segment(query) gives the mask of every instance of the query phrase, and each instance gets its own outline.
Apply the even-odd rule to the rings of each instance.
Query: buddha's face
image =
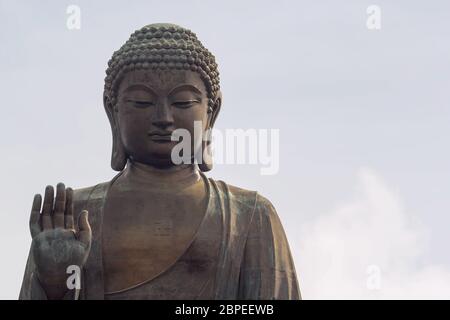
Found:
[[[165,167],[173,165],[171,158],[172,148],[179,142],[170,140],[174,129],[186,129],[191,135],[191,156],[201,148],[201,141],[194,141],[194,121],[201,121],[202,134],[209,125],[211,114],[207,112],[208,108],[208,103],[206,87],[199,74],[195,72],[184,70],[137,70],[126,73],[118,88],[117,96],[118,106],[115,113],[121,140],[128,157],[135,161],[152,165]]]

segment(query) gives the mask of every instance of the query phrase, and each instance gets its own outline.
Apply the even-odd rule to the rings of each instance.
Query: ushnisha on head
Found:
[[[157,143],[146,136],[152,130],[168,132],[182,128],[194,133],[194,123],[200,121],[202,125],[203,134],[209,135],[221,106],[221,98],[218,67],[214,57],[202,44],[193,32],[177,25],[166,23],[149,24],[134,32],[129,39],[110,59],[106,73],[104,92],[104,105],[111,125],[113,136],[113,149],[111,163],[113,169],[119,171],[123,170],[128,159],[159,166],[168,166],[173,143]],[[201,147],[193,146],[191,156],[201,160],[199,166],[202,171],[210,171],[212,164],[210,149],[210,139],[206,142],[201,142]],[[142,109],[143,105],[153,106]]]
[[[220,89],[218,67],[214,55],[209,52],[196,37],[195,33],[189,30],[174,24],[164,23],[146,25],[132,34],[129,39],[119,50],[115,52],[109,61],[105,79],[104,96],[108,98],[113,105],[116,103],[116,91],[119,83],[125,73],[133,70],[142,69],[158,69],[162,70],[171,69],[181,69],[194,71],[199,73],[208,91],[209,105],[212,109],[214,102],[214,98]]]

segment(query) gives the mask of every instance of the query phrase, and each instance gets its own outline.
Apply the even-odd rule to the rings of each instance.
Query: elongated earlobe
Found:
[[[198,164],[199,168],[202,172],[206,172],[211,170],[213,166],[213,160],[211,146],[211,136],[209,136],[207,140],[202,142],[202,155],[200,163]],[[208,135],[212,134],[210,129]]]
[[[115,113],[116,113],[115,107],[105,95],[104,100],[104,107],[108,117],[111,126],[113,142],[112,147],[111,166],[113,170],[118,171],[122,171],[125,167],[127,160],[127,156],[120,137],[120,132],[117,124],[116,117]]]
[[[214,100],[214,104],[210,107],[208,111],[209,117],[209,123],[206,130],[205,137],[202,143],[202,153],[201,160],[199,164],[199,168],[202,172],[206,172],[211,170],[213,166],[212,143],[212,130],[215,122],[220,111],[221,106],[222,102],[222,95],[219,90],[216,95]]]
[[[122,142],[121,144],[120,137],[117,136],[119,135],[113,133],[113,144],[111,162],[111,166],[113,170],[118,171],[122,171],[125,167],[127,161],[127,157]]]

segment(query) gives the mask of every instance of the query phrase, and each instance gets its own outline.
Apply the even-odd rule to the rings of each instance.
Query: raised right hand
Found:
[[[38,278],[49,299],[61,299],[68,290],[66,283],[69,274],[65,273],[70,265],[75,265],[82,269],[88,257],[91,245],[92,238],[92,234],[88,219],[88,213],[85,209],[80,213],[78,221],[78,231],[75,230],[73,214],[73,189],[67,188],[61,182],[57,186],[56,196],[54,199],[54,191],[52,186],[47,186],[45,192],[44,201],[41,212],[42,198],[40,194],[35,195],[30,218],[30,229],[32,237],[32,252],[35,263]]]

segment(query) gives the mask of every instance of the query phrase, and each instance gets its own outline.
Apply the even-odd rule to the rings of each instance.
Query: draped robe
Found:
[[[74,191],[74,212],[78,214],[85,209],[89,211],[89,220],[92,230],[92,244],[88,259],[82,269],[80,291],[72,290],[66,294],[65,299],[246,299],[254,300],[265,299],[301,299],[300,292],[293,261],[285,234],[279,218],[272,204],[265,198],[257,193],[229,185],[222,181],[216,181],[201,174],[208,189],[208,203],[205,215],[191,243],[175,262],[154,278],[116,293],[105,293],[102,257],[102,224],[103,210],[109,188],[114,180]],[[46,299],[45,293],[35,275],[35,263],[30,249],[19,299]]]

